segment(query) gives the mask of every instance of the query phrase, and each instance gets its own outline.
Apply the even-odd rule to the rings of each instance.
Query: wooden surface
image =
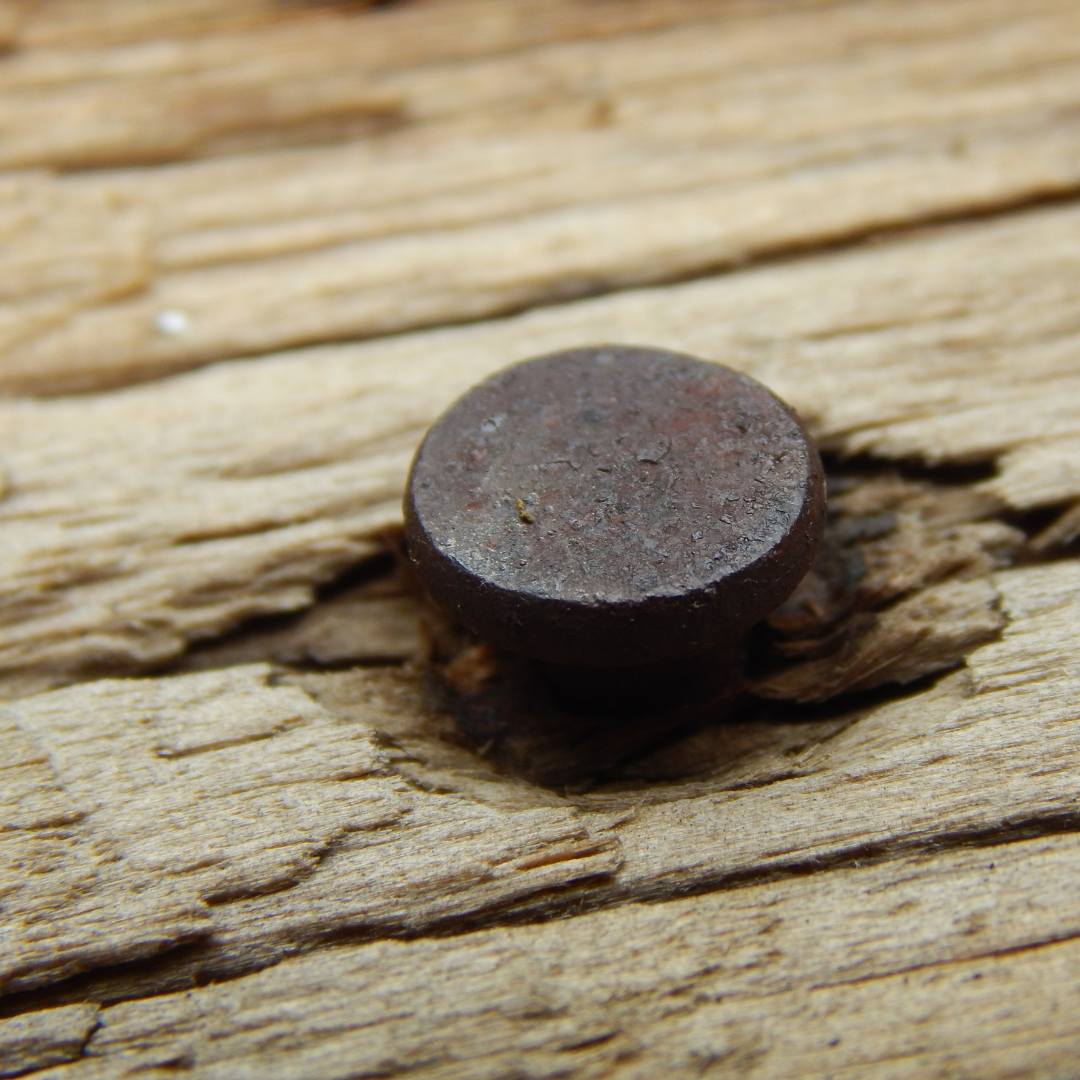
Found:
[[[0,11],[0,662],[0,1075],[58,1078],[645,1077],[1067,1077],[1080,1075],[1078,769],[1080,765],[1080,308],[1080,11],[1064,0],[551,0],[427,0],[369,7],[256,0],[7,0]],[[552,348],[608,341],[679,347],[763,379],[799,409],[828,458],[832,519],[825,553],[798,593],[754,640],[729,697],[655,721],[587,722],[546,707],[520,669],[429,608],[397,561],[400,494],[409,459],[426,426],[459,392],[504,363]]]

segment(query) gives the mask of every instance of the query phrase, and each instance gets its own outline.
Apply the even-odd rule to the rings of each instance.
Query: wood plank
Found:
[[[178,656],[189,642],[218,634],[254,615],[300,609],[312,602],[314,587],[381,548],[372,539],[400,520],[399,500],[409,459],[427,424],[466,387],[510,361],[551,349],[612,340],[665,346],[720,360],[760,378],[798,408],[825,449],[934,463],[996,462],[999,472],[979,490],[1018,511],[1080,499],[1078,381],[1075,363],[1077,263],[1074,256],[1080,213],[1070,205],[926,233],[884,244],[685,284],[569,304],[497,322],[255,359],[115,393],[63,400],[0,402],[0,446],[9,494],[0,503],[0,523],[12,556],[1,570],[0,666],[9,696],[100,672],[144,670]]]
[[[514,813],[419,789],[391,768],[370,720],[391,706],[369,691],[371,712],[363,724],[327,712],[297,688],[280,685],[268,668],[259,665],[170,679],[125,682],[105,681],[11,704],[16,736],[46,747],[49,758],[36,758],[71,816],[90,825],[92,836],[70,836],[68,861],[105,861],[101,880],[69,882],[61,856],[46,844],[54,818],[40,814],[3,837],[0,848],[11,855],[3,883],[17,901],[6,906],[1,991],[27,990],[86,969],[119,965],[160,949],[163,932],[174,946],[209,937],[211,912],[222,905],[234,916],[205,950],[183,955],[184,974],[216,965],[222,970],[261,966],[295,947],[310,946],[347,930],[364,934],[435,924],[456,914],[473,914],[613,870],[619,861],[603,813],[588,823],[576,809],[555,799],[534,798]],[[58,879],[75,895],[52,897],[33,883]],[[88,919],[76,894],[93,888],[95,919]],[[334,868],[313,890],[304,885],[323,864]],[[259,904],[262,896],[289,896],[296,904]],[[32,895],[18,904],[20,887]]]
[[[0,400],[0,697],[0,1074],[48,1077],[456,1076],[1057,1076],[1075,1072],[1078,693],[1080,450],[1075,363],[1077,204],[1077,13],[1063,0],[861,0],[452,0],[363,8],[206,0],[0,0],[1,160],[0,283],[0,393],[86,392],[81,398]],[[607,340],[662,344],[717,358],[760,377],[798,405],[830,459],[835,596],[824,568],[798,594],[826,604],[810,631],[798,597],[763,629],[741,697],[698,709],[676,732],[547,716],[508,660],[437,617],[389,567],[407,459],[429,421],[462,389],[507,362],[548,349]],[[476,326],[416,331],[541,304],[553,307]],[[874,237],[874,231],[974,214],[978,221]],[[404,330],[397,339],[258,353]],[[575,295],[654,285],[577,303]]]
[[[266,0],[231,0],[227,3],[213,3],[206,0],[182,0],[165,9],[133,0],[89,0],[83,3],[66,0],[6,0],[10,12],[8,36],[5,43],[8,48],[21,50],[63,45],[85,48],[90,45],[142,40],[164,35],[172,36],[203,32],[211,27],[257,25],[274,17],[276,5]]]
[[[676,895],[772,873],[814,869],[1020,829],[1044,829],[1076,818],[1077,796],[1071,769],[1080,737],[1079,666],[1061,655],[1060,643],[1080,619],[1080,565],[1063,562],[998,575],[1008,626],[1001,640],[972,652],[967,668],[910,697],[833,716],[840,723],[804,725],[798,744],[775,742],[732,773],[731,726],[720,718],[708,756],[698,735],[690,736],[699,767],[691,780],[567,797],[502,776],[477,756],[445,747],[446,724],[425,705],[419,674],[355,670],[307,683],[320,703],[257,666],[156,680],[103,681],[22,700],[8,706],[19,727],[47,751],[57,782],[88,824],[90,843],[109,846],[120,868],[145,875],[193,904],[210,900],[200,942],[135,973],[105,971],[90,993],[111,1000],[238,974],[333,940],[432,930],[447,922],[508,920]],[[33,988],[68,974],[26,945],[15,922],[7,989]],[[82,944],[63,907],[54,925]],[[96,962],[102,968],[126,958],[116,946]],[[120,912],[116,930],[130,926],[130,915]]]
[[[13,1077],[79,1058],[91,1033],[98,1022],[99,1009],[93,1005],[72,1005],[33,1013],[23,1016],[0,1021],[0,1077]]]
[[[698,0],[600,0],[587,6],[555,0],[540,10],[514,0],[416,0],[409,4],[364,14],[364,28],[381,43],[389,39],[409,59],[423,58],[433,51],[436,58],[487,53],[565,39],[583,39],[664,25],[715,12],[716,5]],[[115,45],[194,36],[207,37],[284,22],[307,23],[327,16],[341,18],[371,5],[364,0],[346,6],[331,0],[284,4],[269,0],[180,0],[165,9],[133,0],[13,0],[21,12],[13,42],[21,50],[61,49],[76,53]],[[759,0],[723,0],[724,12],[739,14],[760,6]],[[465,18],[476,33],[448,41],[448,31]],[[802,6],[822,6],[829,0],[807,0]],[[798,6],[788,0],[786,9]]]
[[[204,904],[190,894],[180,893],[158,876],[134,869],[117,860],[114,845],[87,825],[85,815],[59,783],[44,751],[6,712],[0,716],[5,758],[0,774],[0,926],[4,947],[0,962],[0,984],[29,985],[69,977],[85,969],[146,957],[206,935],[209,930]]]
[[[586,7],[560,0],[538,11],[521,1],[463,0],[409,5],[399,9],[364,11],[361,5],[314,4],[306,11],[250,0],[212,6],[196,0],[163,12],[146,5],[106,2],[93,4],[47,3],[25,14],[12,42],[14,50],[0,67],[0,85],[11,94],[5,114],[7,136],[0,158],[3,168],[57,166],[69,169],[177,159],[244,149],[244,143],[220,145],[223,137],[282,147],[299,133],[301,143],[317,144],[369,133],[371,118],[402,127],[445,109],[452,80],[434,73],[445,94],[438,104],[424,69],[485,60],[526,49],[646,33],[675,24],[757,13],[761,5],[728,1],[721,10],[700,0],[668,0],[659,4],[603,2]],[[428,107],[408,111],[401,87],[375,84],[420,71],[420,98]],[[494,88],[488,80],[464,78],[458,85],[476,84],[470,98],[490,99]],[[784,11],[831,7],[829,0],[785,2]],[[77,121],[69,112],[75,101],[81,105]]]
[[[456,938],[343,947],[225,984],[105,1009],[83,1061],[43,1075],[74,1080],[123,1076],[182,1060],[194,1076],[220,1078],[272,1073],[275,1077],[380,1075],[461,1076],[700,1076],[707,1065],[751,1077],[842,1076],[921,1077],[942,1069],[954,1076],[1068,1075],[1080,1038],[1074,1006],[1080,913],[1071,885],[1080,853],[1075,835],[981,847],[804,877],[657,905],[635,905],[538,926],[499,929]]]
[[[761,866],[803,863],[879,850],[898,841],[919,844],[934,836],[978,833],[1020,821],[1071,816],[1078,806],[1071,771],[1076,710],[1070,698],[1077,665],[1059,646],[1075,632],[1079,578],[1076,564],[1069,562],[1042,568],[1002,573],[999,578],[1004,608],[1011,620],[1000,642],[984,646],[969,656],[966,670],[941,682],[935,690],[879,707],[836,736],[787,759],[777,782],[755,790],[703,795],[699,801],[682,798],[645,808],[619,832],[624,860],[618,882],[629,892],[667,895],[682,887]],[[1061,751],[1061,773],[1048,760]],[[746,817],[748,801],[756,807],[752,825]],[[680,838],[677,846],[660,839],[673,834]],[[1019,744],[1024,738],[1034,739],[1026,752]]]
[[[1020,11],[1005,0],[950,0],[708,8],[683,4],[627,7],[621,34],[614,6],[601,5],[593,38],[560,42],[584,18],[580,5],[556,5],[547,30],[512,4],[512,16],[491,20],[490,4],[315,17],[240,35],[49,57],[33,50],[0,63],[0,86],[8,83],[6,166],[82,165],[199,153],[227,155],[204,162],[34,181],[34,201],[98,207],[91,231],[106,236],[140,222],[142,250],[132,255],[107,242],[87,257],[129,280],[133,260],[151,273],[129,296],[36,294],[5,313],[11,326],[0,372],[0,390],[51,394],[132,382],[229,356],[484,317],[577,295],[698,274],[757,257],[866,235],[876,230],[1074,192],[1077,188],[1077,11],[1067,0],[1040,0]],[[68,267],[72,253],[44,227],[10,245],[13,275],[27,243]],[[268,140],[273,152],[243,153],[243,138]],[[311,149],[280,149],[306,130]],[[53,316],[44,324],[33,312],[51,299]],[[394,130],[363,139],[364,125]],[[289,76],[289,96],[268,88]],[[318,125],[345,124],[333,139]]]

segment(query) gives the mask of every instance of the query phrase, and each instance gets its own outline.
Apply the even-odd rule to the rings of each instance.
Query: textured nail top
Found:
[[[657,349],[598,346],[545,356],[507,368],[465,394],[434,424],[415,457],[405,502],[406,542],[421,579],[434,597],[480,635],[511,650],[548,661],[584,665],[633,665],[694,655],[734,640],[787,596],[810,566],[824,523],[824,485],[820,461],[793,411],[759,383],[720,365]]]

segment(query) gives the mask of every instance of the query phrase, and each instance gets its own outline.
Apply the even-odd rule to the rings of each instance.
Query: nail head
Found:
[[[605,346],[556,353],[507,367],[465,394],[432,427],[414,458],[405,501],[406,544],[419,576],[434,598],[482,637],[505,648],[548,662],[584,666],[630,666],[698,655],[733,642],[787,597],[808,570],[824,529],[825,497],[821,462],[794,412],[760,383],[718,364],[658,349]]]

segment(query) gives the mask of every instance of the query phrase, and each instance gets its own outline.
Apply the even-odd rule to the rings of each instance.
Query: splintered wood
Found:
[[[1080,499],[1078,371],[1073,359],[1080,319],[1072,294],[1080,284],[1075,248],[1080,238],[1080,213],[1071,205],[943,230],[873,247],[676,286],[624,293],[482,324],[232,363],[139,387],[69,399],[0,401],[0,449],[9,489],[0,509],[10,557],[0,569],[0,672],[10,695],[98,672],[147,669],[178,656],[189,642],[220,633],[250,616],[298,609],[311,603],[315,587],[378,548],[372,538],[400,520],[400,497],[409,460],[425,428],[459,393],[501,365],[531,354],[598,341],[657,344],[725,362],[759,378],[799,409],[826,449],[942,463],[997,460],[999,472],[977,489],[1002,507],[1021,511]],[[1025,482],[1035,460],[1042,462],[1042,485]],[[922,558],[952,557],[940,546]]]
[[[1080,206],[1080,8],[1064,0],[419,0],[397,5],[276,0],[0,0],[0,899],[0,1076],[55,1080],[430,1077],[1009,1078],[1074,1076],[1080,1049],[1078,771],[1080,756],[1080,367]],[[715,693],[641,718],[560,712],[522,661],[480,642],[420,597],[400,551],[400,498],[410,458],[427,425],[462,391],[509,361],[603,341],[666,347],[725,362],[762,380],[798,409],[828,459],[831,521],[814,570],[730,661]]]
[[[614,870],[619,862],[604,813],[587,820],[571,805],[554,801],[511,814],[445,793],[429,794],[393,770],[370,721],[393,707],[393,697],[383,704],[379,683],[351,688],[368,706],[364,722],[329,713],[298,688],[276,685],[268,668],[255,666],[161,680],[124,682],[104,681],[11,704],[17,735],[43,748],[33,761],[65,800],[66,818],[49,820],[41,810],[0,843],[10,854],[2,888],[29,891],[5,927],[0,988],[27,989],[80,969],[115,966],[160,947],[153,933],[202,939],[202,947],[187,952],[179,970],[158,975],[169,982],[262,966],[285,954],[345,934],[422,928],[457,915],[474,914]],[[93,894],[97,923],[84,917],[82,908],[44,894],[55,877],[64,880],[65,846],[56,840],[50,853],[45,830],[83,819],[101,825],[89,843],[69,845],[85,860],[84,880],[67,884]],[[99,925],[102,907],[112,909],[129,942]],[[39,846],[30,886],[23,881],[27,839]],[[108,854],[108,874],[100,874],[87,856],[95,847]],[[161,892],[172,899],[174,925],[165,927]],[[136,892],[143,910],[118,906]],[[147,897],[138,884],[153,881],[159,895]],[[396,705],[422,716],[414,700]]]
[[[1018,11],[1010,0],[891,0],[773,5],[643,2],[531,5],[525,0],[442,2],[381,12],[337,13],[155,43],[110,43],[108,27],[48,49],[13,54],[0,69],[0,164],[21,169],[98,167],[212,155],[205,161],[58,177],[28,170],[0,256],[1,278],[17,280],[30,257],[53,261],[5,311],[0,390],[48,393],[113,385],[250,352],[469,320],[571,295],[686,276],[768,253],[811,246],[887,227],[1072,191],[1079,186],[1080,12],[1070,0],[1039,0]],[[34,213],[53,205],[102,241],[74,255]],[[46,280],[81,263],[99,288],[55,293]],[[332,146],[382,129],[378,138]],[[58,22],[79,17],[65,3]]]
[[[128,1076],[183,1060],[194,1075],[213,1076],[509,1076],[700,1077],[707,1066],[717,1074],[769,1078],[836,1075],[914,1078],[937,1074],[983,1076],[1048,1075],[1080,1049],[1071,1009],[1078,996],[1078,943],[1065,940],[1080,929],[1074,894],[1063,878],[1080,868],[1080,853],[1074,836],[816,874],[810,881],[772,884],[658,906],[635,905],[552,924],[484,932],[448,941],[387,942],[296,960],[235,982],[105,1009],[83,1062],[46,1075],[77,1080]],[[1015,901],[1034,892],[1044,901],[1036,907]],[[994,958],[995,953],[1026,947],[1019,957]]]
[[[92,1005],[73,1005],[29,1014],[25,1016],[0,1021],[0,1077],[16,1076],[52,1065],[67,1062],[79,1056],[98,1020],[99,1009]]]
[[[331,940],[437,926],[448,917],[495,910],[518,917],[668,896],[764,871],[842,865],[955,837],[995,837],[1013,822],[1058,821],[1075,813],[1074,761],[1080,736],[1080,663],[1063,661],[1058,641],[1077,622],[1080,573],[1072,562],[999,575],[1009,626],[1000,641],[973,652],[966,670],[914,698],[865,709],[822,740],[758,763],[757,782],[732,782],[719,746],[716,781],[564,799],[523,788],[511,799],[484,800],[493,781],[430,762],[424,782],[394,768],[395,756],[424,765],[421,739],[401,754],[388,732],[423,716],[375,672],[322,676],[322,700],[348,699],[353,716],[321,707],[294,687],[275,687],[261,668],[69,689],[25,700],[10,711],[49,755],[58,780],[125,874],[156,870],[194,905],[211,896],[199,945],[136,975],[108,971],[78,992],[107,1000],[240,972]],[[962,987],[976,971],[997,972],[981,997],[949,1007],[978,1009],[1073,962],[1045,944],[1077,934],[1080,914],[1068,884],[1079,855],[1074,836],[1067,835],[810,876],[653,907],[625,906],[565,923],[431,942],[314,954],[228,986],[107,1009],[74,1076],[111,1077],[162,1063],[181,1048],[190,1068],[240,1075],[280,1047],[283,1023],[298,1062],[280,1075],[309,1075],[321,1059],[334,1076],[396,1048],[392,1073],[430,1050],[433,1024],[442,1048],[425,1064],[433,1076],[482,1065],[486,1054],[536,1055],[553,1070],[562,1050],[592,1045],[607,1063],[647,1076],[657,1053],[687,1056],[674,1075],[694,1075],[693,1042],[744,1036],[747,1016],[761,1054],[754,1075],[785,1075],[793,1038],[834,1063],[875,1053],[876,1044],[850,1039],[869,1007],[885,1054],[905,1025],[874,1001],[911,995],[910,983],[874,982],[928,963],[958,966],[937,977]],[[32,948],[22,955],[20,923],[4,934],[13,947],[12,986],[57,978]],[[850,1044],[834,1056],[816,1028],[810,986],[833,986],[822,1020]],[[947,1050],[948,1025],[931,1028],[923,1055]],[[1016,969],[986,962],[987,954],[1029,949]],[[247,832],[266,814],[275,845],[253,843]],[[1077,1041],[1073,1023],[1063,1019],[1047,1033]],[[789,1015],[780,1041],[764,1018]],[[58,913],[53,932],[79,937]],[[119,910],[117,928],[138,920]],[[336,753],[318,752],[328,735]]]

